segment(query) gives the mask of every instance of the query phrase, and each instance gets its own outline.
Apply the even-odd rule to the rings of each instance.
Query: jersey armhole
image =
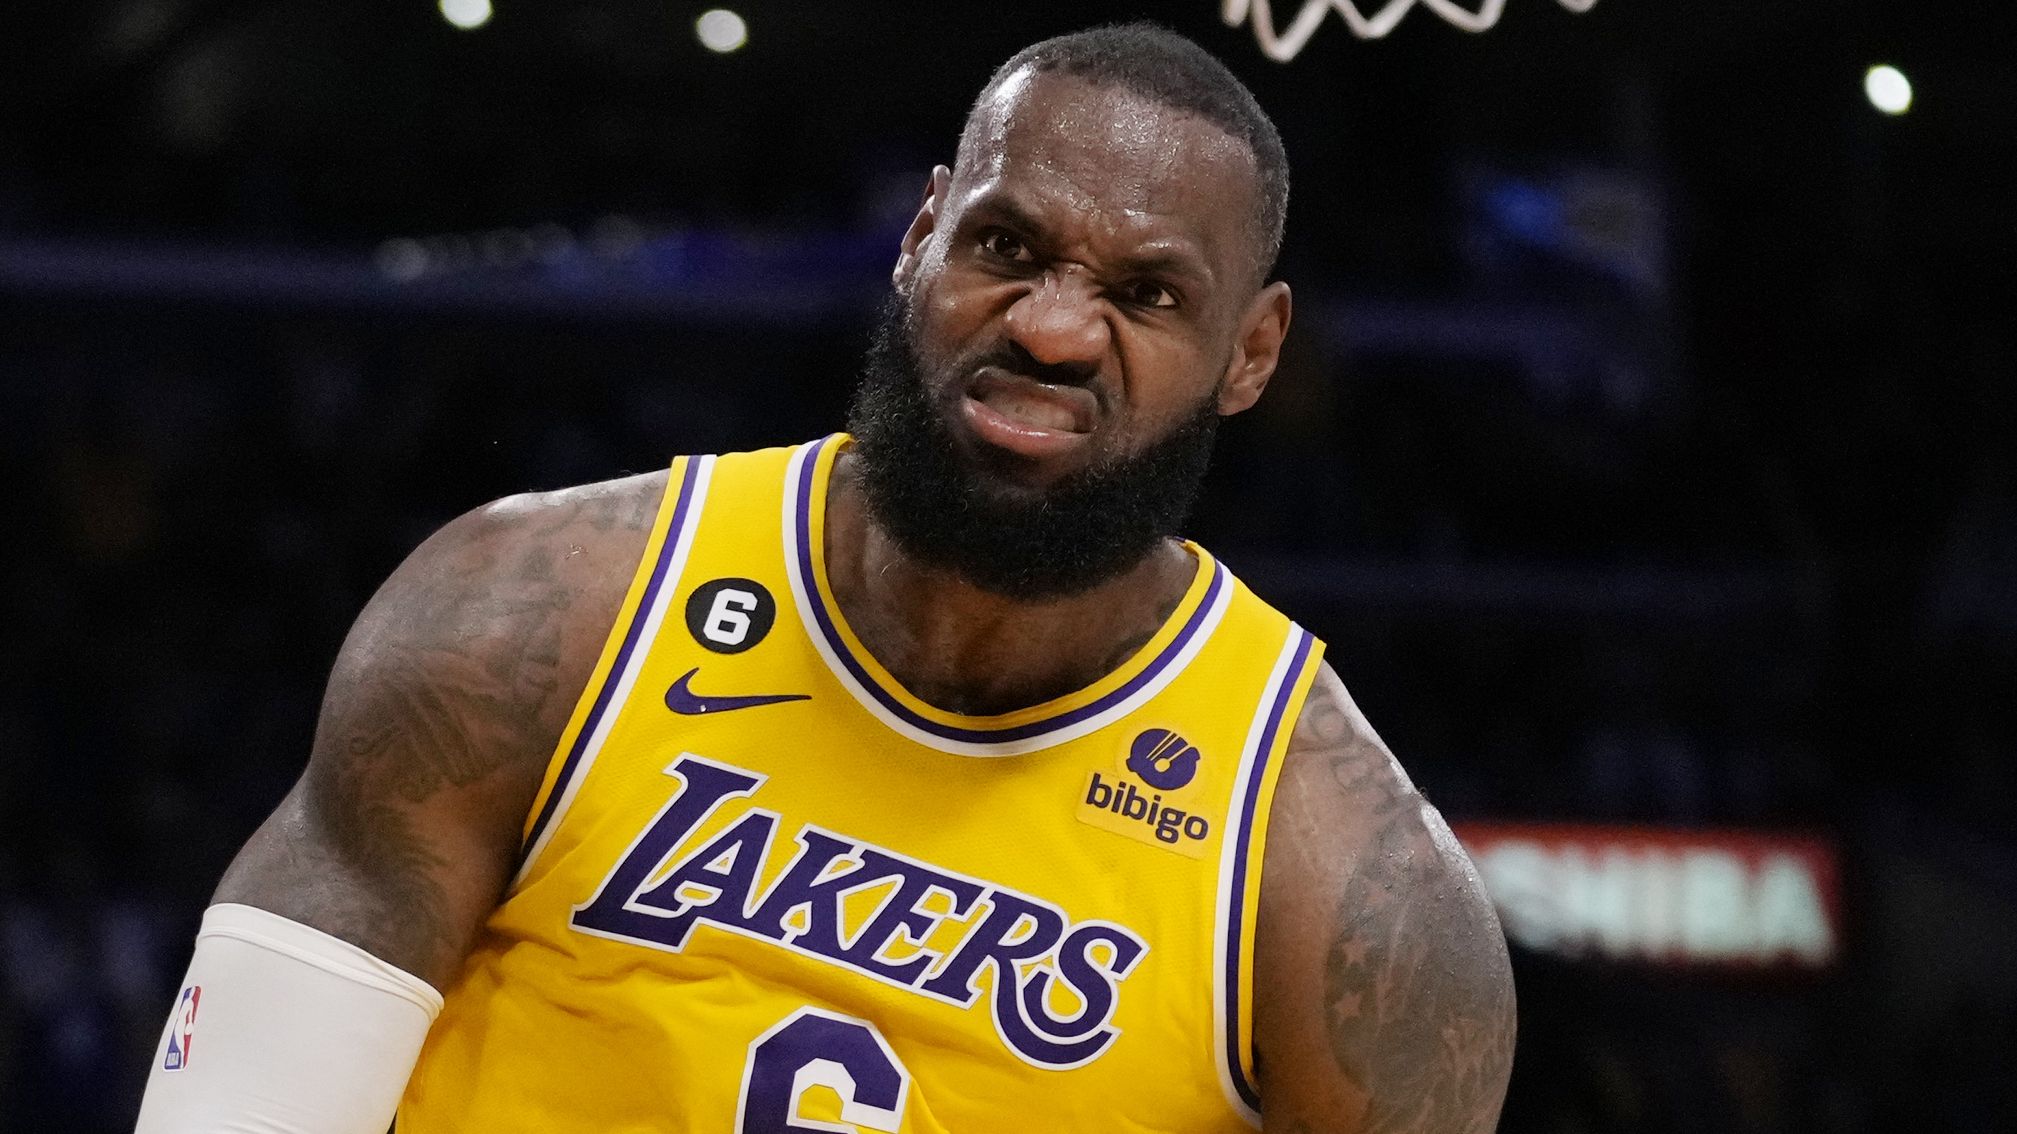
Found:
[[[520,863],[511,888],[516,891],[550,838],[564,810],[582,782],[665,615],[698,524],[714,457],[676,457],[643,552],[597,661],[550,758],[543,782],[527,813],[522,836]]]
[[[1299,626],[1292,625],[1256,709],[1226,826],[1229,836],[1220,873],[1222,934],[1215,950],[1220,962],[1214,979],[1220,990],[1215,1013],[1219,1023],[1218,1069],[1230,1103],[1256,1128],[1260,1121],[1260,1100],[1255,1068],[1253,1036],[1253,954],[1261,876],[1272,806],[1288,745],[1322,659],[1323,644]]]

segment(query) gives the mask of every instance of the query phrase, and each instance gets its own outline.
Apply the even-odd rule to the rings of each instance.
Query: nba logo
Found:
[[[163,1063],[163,1071],[178,1071],[186,1068],[189,1060],[194,1028],[201,992],[200,986],[191,986],[182,990],[178,1004],[169,1026],[168,1041]]]

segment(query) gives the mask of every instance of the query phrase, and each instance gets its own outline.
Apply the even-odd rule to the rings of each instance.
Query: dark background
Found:
[[[1331,645],[1333,661],[1420,784],[1453,820],[1597,820],[1822,833],[1844,856],[1845,955],[1825,973],[1691,971],[1516,953],[1523,1035],[1504,1131],[2012,1131],[2017,1118],[2017,318],[2017,21],[1998,3],[1605,0],[1581,16],[1545,0],[1514,0],[1497,30],[1471,37],[1418,10],[1387,40],[1361,43],[1333,18],[1291,65],[1270,62],[1206,0],[1144,4],[744,4],[751,44],[716,57],[691,34],[700,3],[504,1],[488,27],[460,33],[427,4],[281,0],[44,1],[9,6],[0,31],[0,777],[0,1129],[101,1131],[127,1126],[202,905],[229,856],[299,772],[327,664],[369,590],[433,526],[494,496],[657,467],[671,455],[793,442],[837,427],[901,227],[991,67],[1033,39],[1105,19],[1149,14],[1197,37],[1249,81],[1284,133],[1296,175],[1283,272],[1298,294],[1290,357],[1262,407],[1231,424],[1192,533]],[[1873,62],[1900,65],[1918,86],[1912,113],[1886,119],[1862,95]]]

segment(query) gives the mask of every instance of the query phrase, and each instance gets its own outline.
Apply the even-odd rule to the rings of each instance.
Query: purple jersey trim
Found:
[[[796,541],[795,554],[809,605],[820,634],[858,684],[883,707],[910,726],[942,739],[979,744],[1021,741],[1081,722],[1120,704],[1152,681],[1178,657],[1203,625],[1228,581],[1224,566],[1214,561],[1208,589],[1181,629],[1154,660],[1123,685],[1091,703],[1053,717],[997,729],[972,729],[943,724],[912,711],[879,683],[846,646],[827,608],[812,558],[811,501],[815,472],[825,450],[836,438],[829,437],[814,443],[812,451],[803,461],[795,491]]]
[[[556,809],[609,705],[615,689],[636,647],[681,538],[690,510],[700,462],[698,458],[687,458],[674,510],[650,578],[635,610],[618,653],[597,692],[595,700],[572,744],[559,773],[521,849],[521,857],[537,844]]]
[[[1225,1055],[1232,1083],[1240,1096],[1257,1114],[1261,1105],[1257,1086],[1248,1079],[1241,1056],[1239,977],[1248,853],[1256,819],[1260,792],[1288,704],[1292,698],[1315,641],[1309,633],[1298,626],[1292,629],[1298,640],[1294,653],[1272,702],[1264,729],[1251,756],[1251,765],[1240,810],[1230,883],[1224,980],[1226,999]]]

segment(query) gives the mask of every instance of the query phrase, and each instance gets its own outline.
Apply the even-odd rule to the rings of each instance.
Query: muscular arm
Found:
[[[1495,1129],[1511,1066],[1515,1027],[1514,990],[1501,930],[1474,869],[1435,810],[1421,797],[1354,704],[1328,665],[1319,674],[1293,737],[1273,807],[1262,878],[1256,946],[1255,1036],[1266,1130],[1355,1134],[1487,1134]]]
[[[257,906],[347,941],[444,989],[515,869],[521,826],[551,752],[591,669],[640,555],[665,478],[658,474],[548,494],[511,498],[458,518],[428,540],[387,581],[356,622],[332,671],[306,772],[228,868],[213,900]]]

